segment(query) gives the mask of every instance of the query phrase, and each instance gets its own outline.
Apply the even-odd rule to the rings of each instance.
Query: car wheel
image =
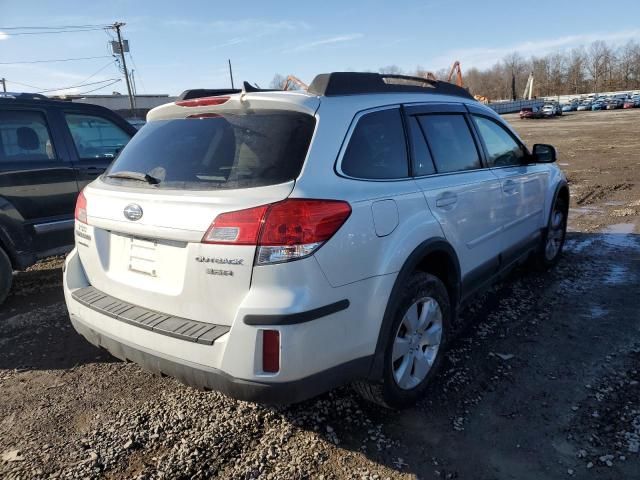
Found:
[[[406,288],[399,293],[401,297],[394,315],[389,337],[385,344],[383,378],[379,383],[359,382],[353,386],[364,398],[389,408],[402,408],[414,404],[426,391],[428,384],[439,368],[449,332],[451,310],[448,293],[442,281],[432,275],[418,271],[411,276]]]
[[[543,236],[539,250],[535,257],[535,265],[540,269],[547,269],[556,264],[560,258],[564,244],[566,236],[568,206],[563,198],[557,198],[553,207],[546,232]]]
[[[13,270],[10,259],[4,251],[4,250],[0,248],[0,304],[4,302],[10,290],[12,283]]]

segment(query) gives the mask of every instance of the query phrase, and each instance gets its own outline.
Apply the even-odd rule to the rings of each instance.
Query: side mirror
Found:
[[[556,161],[557,157],[557,153],[555,147],[551,145],[545,144],[535,144],[533,147],[533,151],[532,153],[534,161],[538,163],[552,163]]]

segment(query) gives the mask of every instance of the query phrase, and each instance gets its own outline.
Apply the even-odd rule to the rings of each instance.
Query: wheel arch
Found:
[[[460,300],[461,280],[460,264],[454,249],[446,239],[439,237],[423,241],[407,258],[397,276],[389,297],[376,343],[376,347],[369,374],[369,380],[379,380],[382,376],[384,365],[384,352],[386,340],[391,333],[391,326],[393,322],[393,315],[397,307],[400,291],[414,272],[421,271],[438,277],[444,283],[450,298],[452,319],[456,318],[458,304]]]

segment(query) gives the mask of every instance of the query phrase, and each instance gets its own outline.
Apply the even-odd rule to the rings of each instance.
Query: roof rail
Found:
[[[226,95],[238,93],[242,91],[239,89],[190,89],[184,91],[178,96],[178,100],[186,100],[213,96]]]
[[[379,93],[430,93],[452,95],[474,100],[467,90],[451,83],[419,77],[390,74],[384,74],[361,72],[334,72],[326,74],[320,74],[315,77],[308,89],[308,93],[324,96],[334,96]]]
[[[44,95],[36,93],[12,92],[0,92],[0,98],[21,99],[28,99],[47,100],[51,100]]]

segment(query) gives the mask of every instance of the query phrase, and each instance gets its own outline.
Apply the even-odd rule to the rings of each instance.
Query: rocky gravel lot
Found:
[[[168,378],[155,377],[132,364],[120,362],[85,342],[70,327],[61,290],[61,259],[52,259],[16,276],[13,292],[0,311],[0,478],[186,478],[463,479],[544,479],[549,478],[640,479],[640,110],[578,113],[555,119],[523,121],[507,116],[528,143],[555,143],[572,188],[571,221],[565,256],[556,268],[545,274],[519,270],[493,288],[462,314],[465,324],[448,351],[444,367],[425,400],[412,409],[396,412],[372,406],[344,387],[304,403],[286,407],[269,407],[231,400],[218,393],[196,391]]]

